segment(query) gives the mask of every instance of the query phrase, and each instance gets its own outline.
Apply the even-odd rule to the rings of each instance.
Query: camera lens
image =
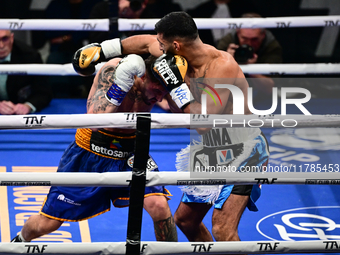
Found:
[[[249,45],[243,44],[245,45],[238,46],[240,47],[235,50],[234,58],[236,61],[237,62],[241,64],[247,63],[248,59],[254,58],[253,57],[254,51],[252,47]]]

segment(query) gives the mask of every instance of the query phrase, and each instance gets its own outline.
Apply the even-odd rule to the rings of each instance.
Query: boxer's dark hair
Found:
[[[162,34],[164,39],[169,41],[173,40],[177,37],[184,39],[191,40],[195,40],[198,36],[198,30],[196,25],[192,17],[187,13],[182,11],[180,12],[172,12],[166,15],[156,23],[155,28],[156,33]]]
[[[157,58],[158,57],[156,57],[152,55],[150,55],[146,60],[145,58],[146,74],[147,76],[150,81],[154,83],[159,83],[159,81],[154,75],[152,71],[152,67]]]

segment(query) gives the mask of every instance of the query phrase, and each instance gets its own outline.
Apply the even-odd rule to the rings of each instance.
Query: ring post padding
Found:
[[[144,195],[145,191],[146,175],[146,171],[147,163],[149,156],[150,133],[151,127],[151,114],[137,114],[137,128],[136,135],[134,159],[130,192],[129,208],[128,219],[127,234],[126,245],[126,255],[140,255],[141,230],[142,223],[143,205]]]
[[[119,4],[119,0],[110,0],[108,1],[109,7],[109,13],[110,13],[109,17],[110,22],[109,23],[109,33],[110,37],[108,38],[114,38],[119,37],[118,24],[118,15],[119,11],[118,8]]]

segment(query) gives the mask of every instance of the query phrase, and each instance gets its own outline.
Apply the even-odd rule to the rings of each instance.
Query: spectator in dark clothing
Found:
[[[187,11],[193,18],[232,18],[229,10],[228,4],[231,0],[210,0],[199,5],[195,8]],[[217,33],[223,35],[231,31],[231,30],[227,28],[225,29],[200,29],[199,32],[200,37],[203,42],[210,45],[215,46],[217,45],[217,41],[219,40],[221,36],[218,36]],[[214,30],[216,34],[214,37]]]
[[[252,57],[248,59],[245,63],[238,63],[241,64],[266,63],[282,63],[282,49],[279,43],[274,36],[269,30],[257,28],[256,29],[242,28],[228,34],[222,38],[220,40],[217,47],[218,49],[227,51],[229,53],[234,56],[236,49],[243,45],[248,45],[252,47],[253,51]],[[256,96],[266,96],[271,95],[274,84],[273,79],[268,76],[263,75],[259,74],[246,74],[246,77],[253,78],[260,78],[249,81],[250,86],[254,87]],[[241,16],[244,18],[260,18],[261,16],[255,13],[247,13]]]
[[[181,11],[181,8],[179,4],[172,3],[172,0],[145,0],[142,4],[140,9],[134,12],[130,7],[130,1],[126,0],[119,0],[119,9],[118,14],[120,18],[139,19],[138,18],[144,19],[153,18],[161,18],[168,13],[175,11]],[[94,6],[92,10],[90,15],[91,19],[100,19],[109,18],[109,9],[110,9],[108,1],[102,1]],[[101,42],[106,40],[111,39],[110,32],[90,32],[90,42]],[[117,37],[119,37],[122,39],[132,35],[139,34],[154,34],[153,29],[148,31],[127,31],[119,32]]]
[[[237,18],[241,16],[241,14],[245,12],[256,11],[254,5],[248,0],[210,0],[203,3],[192,9],[187,10],[187,13],[191,15],[194,18]],[[199,32],[201,40],[205,43],[212,45],[216,47],[218,45],[218,41],[225,35],[232,31],[233,28],[227,27],[223,29],[200,29]]]
[[[180,5],[176,3],[172,3],[174,2],[171,0],[148,0],[148,2],[145,11],[145,15],[143,13],[143,16],[147,15],[150,16],[145,18],[161,18],[167,14],[171,12],[182,11],[182,9]]]
[[[49,41],[50,47],[50,51],[46,63],[53,64],[65,64],[71,62],[73,55],[76,50],[84,45],[87,45],[89,41],[89,31],[45,31],[45,39]],[[100,2],[100,0],[53,0],[47,7],[45,11],[45,19],[89,19],[91,10],[96,3]],[[86,98],[90,87],[92,84],[92,77],[68,76],[54,76],[49,78],[55,97],[60,98]]]
[[[41,110],[49,104],[52,99],[52,92],[45,76],[21,75],[8,75],[2,74],[0,77],[0,114],[7,115],[17,114],[22,115]],[[20,41],[14,40],[14,34],[9,30],[0,30],[0,64],[4,64],[8,63],[13,64],[43,64],[40,54],[34,49]]]
[[[28,18],[28,13],[29,7],[31,3],[31,0],[12,0],[10,1],[1,1],[0,16],[2,19],[9,18],[24,19]]]
[[[55,58],[58,53],[58,55],[62,54],[65,59],[69,62],[72,57],[70,58],[76,50],[84,45],[84,43],[88,44],[89,32],[87,31],[46,31],[45,35],[47,40],[51,43],[50,50],[50,58]],[[100,0],[53,0],[48,6],[45,11],[46,19],[89,19],[91,10],[96,3],[100,2]]]

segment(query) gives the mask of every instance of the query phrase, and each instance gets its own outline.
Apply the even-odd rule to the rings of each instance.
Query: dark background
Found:
[[[281,44],[283,49],[283,59],[285,63],[310,63],[331,62],[333,63],[340,62],[340,50],[339,33],[340,17],[339,20],[339,25],[335,27],[316,27],[292,28],[270,29]],[[262,0],[232,0],[230,4],[231,12],[235,14],[234,18],[241,14],[243,10],[258,12],[261,16],[266,17],[304,16],[340,15],[340,3],[337,1],[326,1],[318,0],[314,1],[308,0],[288,0],[284,1]],[[30,9],[32,0],[12,0],[10,1],[2,1],[0,11],[0,18],[41,18],[44,10]],[[317,46],[321,38],[323,29],[333,30],[331,31],[338,34],[333,53],[328,56],[315,56]],[[174,0],[187,9],[192,6],[192,8],[205,1],[190,0],[184,0],[180,1]],[[324,47],[331,47],[330,42],[327,39]],[[302,4],[310,7],[306,8],[301,8]]]
[[[331,27],[312,27],[290,28],[275,28],[269,29],[274,35],[281,45],[283,53],[283,63],[340,63],[340,43],[339,39],[340,21],[340,2],[337,0],[324,1],[320,0],[288,0],[284,1],[262,0],[230,0],[229,9],[232,17],[239,18],[244,12],[255,12],[259,14],[263,17],[286,17],[309,16],[316,16],[339,15],[339,21],[337,26]],[[45,15],[46,4],[52,0],[39,1],[35,0],[12,0],[10,1],[3,1],[0,10],[0,19],[8,18],[31,19],[43,19]],[[26,42],[39,50],[45,63],[49,52],[48,43],[46,40],[46,35],[50,31],[21,31],[15,30],[15,37]],[[58,94],[58,90],[67,91],[60,86],[66,82],[60,82],[60,85],[54,86],[54,98],[86,98],[92,82],[85,81],[85,77],[80,81],[70,83],[74,91],[68,92],[71,95]],[[308,84],[302,83],[297,87],[303,87],[311,91],[312,97],[325,98],[329,98],[340,97],[340,84],[335,84],[326,87],[319,84]],[[180,5],[184,11],[188,11],[210,0],[172,0],[172,2]],[[297,78],[305,77],[312,78],[340,78],[340,69],[338,73],[325,74],[287,75],[283,74],[274,77]],[[328,55],[317,55],[317,50],[320,43],[324,49],[333,49]],[[63,79],[66,77],[50,77],[56,80]],[[336,40],[332,41],[329,34],[335,36]],[[84,3],[91,4],[90,0],[83,0]],[[118,3],[118,0],[109,0],[114,3]],[[156,0],[161,2],[170,0]],[[73,33],[87,33],[82,31]],[[95,2],[101,1],[99,0],[92,0]],[[322,34],[326,32],[328,36]],[[35,3],[39,2],[38,7]]]

